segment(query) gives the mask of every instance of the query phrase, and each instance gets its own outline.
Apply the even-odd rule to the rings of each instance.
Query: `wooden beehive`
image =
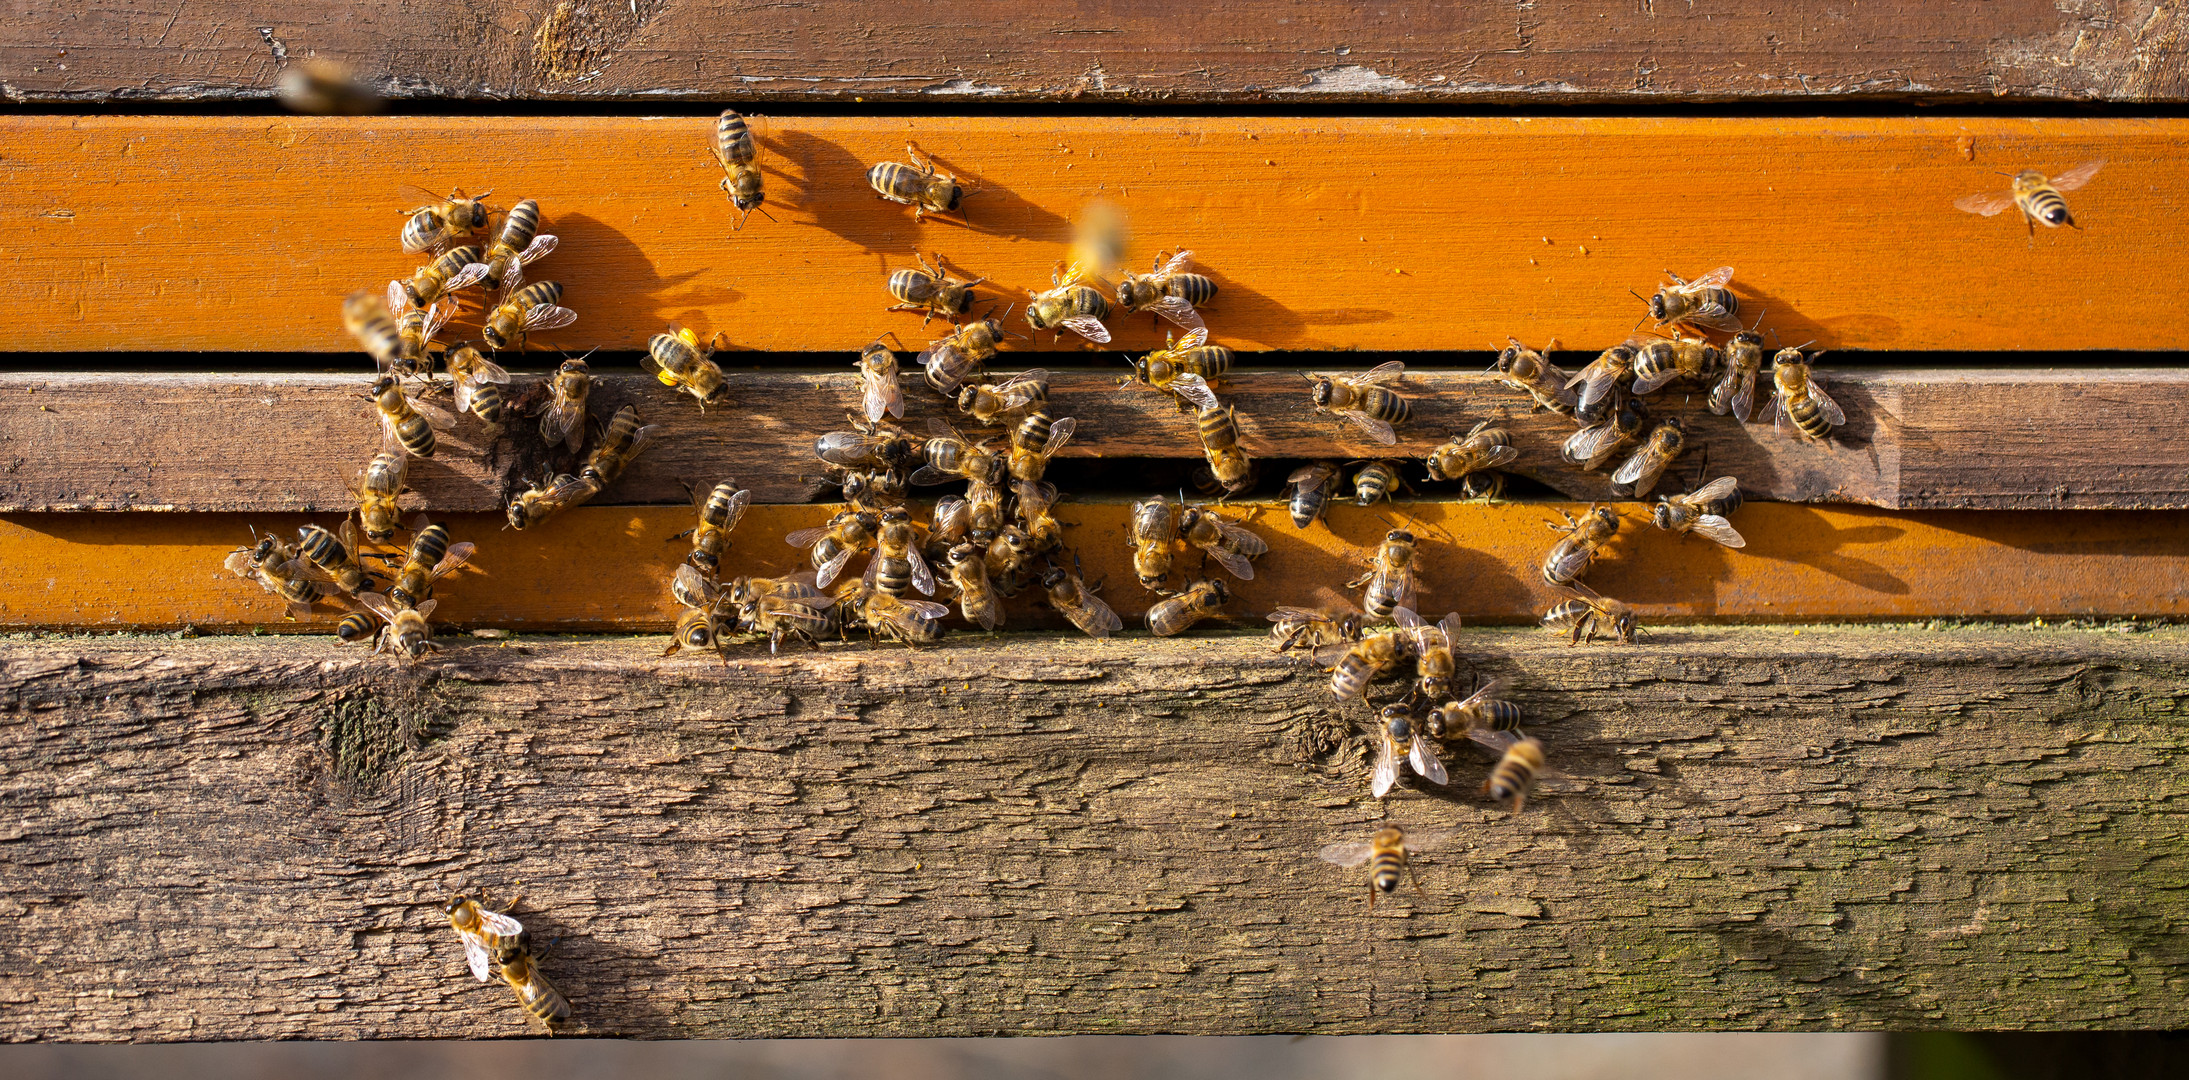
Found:
[[[1587,2],[1555,12],[1383,14],[1274,0],[1203,12],[1037,13],[987,0],[890,12],[557,2],[456,19],[382,1],[307,12],[233,0],[155,11],[37,11],[0,29],[0,241],[9,360],[0,382],[0,877],[0,1035],[11,1039],[482,1038],[527,1032],[505,989],[469,979],[439,906],[456,888],[517,892],[586,1033],[652,1037],[1679,1028],[2181,1026],[2182,702],[2189,586],[2189,437],[2182,433],[2189,184],[2179,13],[2143,2],[2088,16],[2041,4],[1846,12],[1807,0],[1727,16]],[[1056,463],[1070,545],[1134,631],[1093,642],[1022,598],[1000,637],[660,659],[692,486],[734,475],[757,496],[728,560],[743,572],[792,571],[804,555],[776,539],[832,514],[808,448],[856,400],[855,351],[888,329],[919,345],[917,316],[885,314],[884,274],[937,251],[1008,303],[1047,285],[1082,204],[1100,196],[1131,214],[1136,262],[1190,247],[1223,288],[1207,317],[1244,366],[1226,385],[1265,483],[1234,506],[1272,545],[1222,624],[1182,639],[1149,639],[1124,537],[1132,498],[1178,485],[1201,456],[1190,415],[1116,378],[1164,333],[1144,318],[1115,319],[1115,350],[1013,341],[1002,368],[1044,366],[1080,432]],[[596,414],[633,402],[666,433],[613,490],[537,531],[501,531],[500,505],[541,463],[525,438],[458,424],[411,474],[412,501],[480,550],[442,590],[449,649],[414,669],[334,645],[328,610],[296,621],[220,563],[252,530],[334,522],[378,430],[339,300],[413,268],[394,242],[402,183],[537,198],[562,247],[529,276],[562,281],[581,321],[512,363],[530,378],[594,349]],[[1849,422],[1830,447],[1708,414],[1699,392],[1659,396],[1697,435],[1664,491],[1723,473],[1742,478],[1744,551],[1650,530],[1642,504],[1589,584],[1633,603],[1651,632],[1633,646],[1572,649],[1529,625],[1557,598],[1537,573],[1555,517],[1611,492],[1556,459],[1569,431],[1483,370],[1510,336],[1581,362],[1632,332],[1635,288],[1721,264],[1787,345],[1813,339]],[[1460,612],[1469,675],[1511,678],[1558,771],[1517,817],[1473,795],[1489,762],[1456,751],[1452,785],[1369,798],[1366,712],[1334,706],[1321,671],[1269,651],[1260,614],[1350,579],[1392,521],[1426,537],[1429,613]],[[1302,460],[1411,456],[1498,414],[1523,452],[1510,502],[1463,502],[1449,484],[1294,530],[1275,482]],[[1397,359],[1418,416],[1388,452],[1310,410],[1302,374]],[[729,400],[704,413],[636,369],[647,338],[673,322],[728,336]],[[1955,198],[2102,156],[2070,232],[1957,213]],[[1416,861],[1423,887],[1368,905],[1360,875],[1314,857],[1387,821],[1451,835]],[[391,100],[377,117],[296,117],[267,104],[279,72],[312,56],[350,63]],[[862,181],[911,142],[980,187],[962,220],[916,221]],[[706,139],[723,104],[753,115],[775,216],[737,228]],[[909,377],[907,427],[955,414]]]

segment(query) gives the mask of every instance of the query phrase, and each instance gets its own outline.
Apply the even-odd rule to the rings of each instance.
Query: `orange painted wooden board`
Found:
[[[2181,281],[2189,269],[2189,120],[1955,119],[763,118],[758,126],[775,216],[734,233],[703,118],[12,117],[0,119],[0,266],[16,285],[0,297],[11,350],[346,350],[337,302],[413,267],[396,245],[402,182],[495,189],[497,199],[537,198],[562,246],[532,276],[564,282],[580,320],[541,345],[634,348],[674,320],[757,350],[852,350],[890,329],[918,344],[918,319],[885,313],[884,273],[937,250],[1007,300],[1044,286],[1083,201],[1106,195],[1134,214],[1136,266],[1165,248],[1192,247],[1224,287],[1210,313],[1216,341],[1248,349],[1481,349],[1515,336],[1595,350],[1628,336],[1638,310],[1627,289],[1649,290],[1666,267],[1691,275],[1730,263],[1744,306],[1791,343],[1811,338],[1832,349],[2177,349],[2189,343]],[[2100,156],[2111,164],[2071,201],[2088,231],[2046,230],[2030,244],[2018,219],[1965,215],[1952,200],[2006,184],[1996,170],[2064,168]],[[862,176],[869,163],[902,157],[909,139],[982,188],[966,202],[968,223],[915,223],[906,208],[874,199]],[[1119,345],[1141,349],[1161,340],[1145,320],[1118,320]]]
[[[1585,579],[1600,591],[1636,604],[1644,621],[1832,621],[1943,617],[2180,616],[2189,613],[2189,517],[2182,512],[1895,512],[1753,503],[1733,517],[1750,542],[1740,552],[1656,531],[1638,506],[1625,504],[1623,532]],[[327,629],[333,614],[286,623],[281,602],[221,569],[226,553],[250,541],[249,526],[288,531],[310,519],[294,515],[47,515],[0,516],[0,626],[16,629]],[[1469,505],[1409,503],[1373,512],[1346,506],[1303,535],[1274,504],[1234,508],[1272,546],[1251,582],[1235,582],[1234,627],[1266,627],[1260,615],[1276,605],[1317,603],[1320,589],[1347,581],[1394,520],[1418,530],[1427,562],[1424,612],[1458,611],[1471,622],[1526,623],[1556,598],[1535,569],[1555,538],[1545,527],[1566,504]],[[494,516],[456,515],[446,519],[456,538],[480,545],[473,566],[442,584],[442,613],[454,626],[600,631],[665,629],[676,612],[665,586],[686,547],[666,539],[691,525],[691,513],[663,507],[586,507],[526,533],[504,532]],[[1121,502],[1060,506],[1069,543],[1120,614],[1136,620],[1152,598],[1133,580],[1124,539],[1128,507]],[[801,567],[803,555],[780,540],[783,533],[825,521],[833,506],[756,506],[739,526],[723,565],[729,573],[777,574]],[[1007,629],[1057,625],[1028,595],[1012,602]]]

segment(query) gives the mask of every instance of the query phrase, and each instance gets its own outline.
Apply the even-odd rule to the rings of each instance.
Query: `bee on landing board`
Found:
[[[1193,254],[1190,250],[1181,250],[1166,261],[1160,253],[1149,275],[1124,274],[1116,291],[1119,306],[1128,313],[1151,312],[1187,330],[1202,328],[1206,324],[1197,309],[1212,299],[1218,290],[1215,282],[1204,275],[1187,271]]]
[[[1492,420],[1484,420],[1475,425],[1465,436],[1457,437],[1431,451],[1425,463],[1430,479],[1440,481],[1461,480],[1470,475],[1504,467],[1519,459],[1519,451],[1510,445],[1510,432]]]
[[[352,490],[358,500],[358,519],[365,537],[377,543],[391,539],[400,526],[398,499],[405,489],[409,456],[398,447],[378,452],[360,473]]]
[[[1711,481],[1690,494],[1661,496],[1653,515],[1653,522],[1658,528],[1675,533],[1693,533],[1730,548],[1745,547],[1745,540],[1727,519],[1727,515],[1737,510],[1743,502],[1736,477],[1728,476]]]
[[[1398,441],[1394,429],[1406,423],[1413,413],[1411,403],[1389,388],[1390,384],[1403,381],[1404,365],[1402,361],[1389,361],[1361,374],[1310,373],[1306,376],[1311,383],[1311,402],[1318,413],[1334,415],[1354,426],[1378,443],[1391,446]]]
[[[950,614],[949,607],[936,602],[896,597],[874,590],[861,587],[851,590],[841,602],[851,618],[856,618],[878,639],[895,640],[911,647],[940,640],[943,632],[942,620]]]
[[[1110,606],[1097,595],[1095,586],[1090,586],[1077,574],[1053,565],[1042,575],[1040,580],[1051,607],[1062,614],[1084,633],[1097,638],[1106,638],[1123,629],[1123,622]]]
[[[1133,550],[1133,563],[1136,575],[1144,587],[1159,594],[1170,573],[1179,536],[1180,505],[1159,495],[1132,505],[1127,542]]]
[[[1181,412],[1189,405],[1196,409],[1213,408],[1221,405],[1208,385],[1230,371],[1235,355],[1228,347],[1206,344],[1208,335],[1204,327],[1189,331],[1183,339],[1174,340],[1166,333],[1166,346],[1137,359],[1128,358],[1134,369],[1133,374],[1120,380],[1120,386],[1137,383],[1170,393],[1178,400]]]
[[[661,425],[642,425],[635,405],[625,405],[615,413],[601,433],[598,443],[579,470],[578,476],[602,489],[612,486],[627,467],[662,431]]]
[[[712,152],[727,174],[719,185],[740,214],[735,228],[740,231],[751,213],[757,211],[773,220],[762,208],[765,198],[763,175],[757,164],[757,144],[744,117],[734,109],[725,109],[718,117],[713,130]]]
[[[468,542],[452,543],[446,526],[431,522],[421,513],[412,521],[413,540],[396,574],[396,580],[386,593],[392,604],[414,608],[433,597],[433,583],[464,566],[475,552],[475,545]]]
[[[294,573],[312,580],[332,583],[343,592],[355,595],[374,583],[357,559],[360,548],[354,521],[346,517],[336,533],[317,525],[310,525],[300,528],[297,549],[307,565],[293,567]]]
[[[1612,475],[1614,493],[1639,498],[1647,496],[1673,461],[1685,450],[1687,444],[1685,427],[1676,417],[1663,420],[1654,428],[1641,446]]]
[[[1440,786],[1449,783],[1448,774],[1432,743],[1418,725],[1410,703],[1394,702],[1384,706],[1378,713],[1379,749],[1371,780],[1371,796],[1382,799],[1398,784],[1402,759],[1420,777]]]
[[[1231,597],[1230,591],[1221,580],[1202,578],[1189,581],[1181,592],[1161,600],[1146,612],[1146,621],[1151,633],[1157,636],[1174,636],[1185,631],[1203,619],[1220,616],[1222,607]]]
[[[460,187],[444,197],[420,187],[402,184],[402,192],[414,201],[414,206],[402,212],[407,220],[400,233],[402,248],[406,253],[417,254],[433,249],[460,237],[474,234],[487,227],[490,209],[483,201],[492,192],[483,192],[476,196],[466,196]]]
[[[864,349],[855,365],[860,377],[863,411],[869,422],[880,423],[885,417],[902,418],[904,411],[904,401],[900,383],[898,362],[893,351],[878,340]]]
[[[375,648],[375,652],[388,652],[392,660],[399,665],[417,663],[430,651],[436,651],[441,647],[432,640],[431,629],[428,619],[437,605],[437,600],[429,599],[415,607],[400,606],[381,593],[365,592],[357,594],[357,601],[388,623]]]
[[[483,901],[457,894],[443,908],[462,943],[468,967],[477,981],[486,982],[492,974],[493,959],[504,944],[514,944],[524,931],[522,924],[507,914],[520,900],[514,899],[499,908],[489,908]]]
[[[400,362],[403,345],[402,335],[388,305],[379,297],[365,291],[358,291],[345,298],[342,311],[344,325],[375,363],[375,370],[384,373],[394,370]]]
[[[1510,812],[1517,815],[1523,809],[1536,777],[1544,766],[1545,756],[1541,742],[1531,735],[1512,741],[1482,787],[1482,793],[1494,801],[1511,803]]]
[[[476,263],[463,269],[489,292],[503,292],[522,284],[524,267],[553,252],[559,244],[557,236],[539,233],[539,208],[536,200],[526,199],[516,204],[505,216],[502,227]]]
[[[1397,888],[1402,872],[1412,881],[1418,893],[1423,892],[1411,864],[1411,857],[1442,841],[1444,833],[1406,833],[1400,827],[1394,825],[1381,828],[1366,842],[1334,843],[1323,848],[1317,855],[1322,860],[1341,867],[1350,868],[1367,864],[1369,868],[1368,890],[1371,909],[1375,906],[1377,892],[1391,893]]]
[[[873,547],[876,533],[881,525],[881,513],[847,509],[836,514],[824,525],[795,531],[785,536],[786,544],[809,550],[809,559],[816,573],[815,586],[827,590],[855,554]]]
[[[2104,158],[2083,163],[2049,180],[2044,174],[2034,170],[2024,170],[2013,175],[2009,191],[1975,194],[1954,201],[1955,208],[1986,217],[1995,216],[2010,207],[2018,207],[2023,213],[2026,228],[2033,242],[2034,223],[2041,222],[2050,228],[2066,225],[2077,229],[2081,228],[2074,220],[2061,193],[2078,189],[2088,183],[2106,163]]]
[[[1542,352],[1525,347],[1515,338],[1508,337],[1509,345],[1499,355],[1492,368],[1508,386],[1529,394],[1533,402],[1533,410],[1548,410],[1571,417],[1576,411],[1578,396],[1570,387],[1571,378],[1548,360],[1546,353],[1556,349],[1558,343],[1554,338]]]
[[[1047,402],[1051,375],[1047,370],[1035,369],[1016,374],[998,384],[968,384],[960,388],[956,402],[961,412],[970,415],[981,425],[997,424],[1039,408]]]
[[[1585,424],[1599,424],[1610,415],[1620,392],[1631,386],[1634,379],[1637,350],[1632,341],[1605,350],[1587,367],[1566,382],[1566,390],[1580,387],[1575,402],[1574,417]]]
[[[550,1033],[570,1020],[573,1010],[563,994],[540,973],[538,963],[555,944],[536,949],[532,946],[528,932],[521,932],[514,941],[503,941],[495,956],[496,965],[504,981],[514,992],[520,1006],[530,1017],[541,1022]]]
[[[1266,617],[1273,625],[1271,629],[1272,646],[1275,651],[1284,652],[1297,648],[1312,651],[1339,644],[1349,645],[1361,639],[1362,613],[1345,606],[1339,606],[1334,610],[1281,607],[1268,613]]]
[[[918,269],[902,269],[892,272],[885,281],[887,291],[899,302],[886,311],[917,311],[923,314],[923,329],[931,319],[939,317],[953,322],[967,314],[974,299],[973,288],[987,280],[985,276],[968,281],[959,280],[945,274],[942,269],[943,259],[937,252],[932,266],[915,251]]]
[[[1029,291],[1027,321],[1035,330],[1052,329],[1060,340],[1062,332],[1068,330],[1096,343],[1108,343],[1112,338],[1104,323],[1110,315],[1110,303],[1090,282],[1096,280],[1095,272],[1078,262],[1060,266],[1052,272],[1052,288],[1044,291]]]
[[[1209,475],[1226,497],[1242,494],[1253,485],[1255,477],[1254,463],[1240,446],[1236,407],[1226,406],[1220,408],[1201,408],[1197,414],[1197,427],[1203,447]]]
[[[1546,583],[1556,586],[1570,585],[1584,572],[1603,547],[1617,534],[1621,517],[1610,507],[1593,503],[1578,521],[1562,509],[1558,511],[1565,524],[1546,523],[1550,530],[1564,534],[1547,555],[1542,566],[1542,577]]]
[[[929,386],[947,399],[955,400],[968,383],[982,381],[985,377],[985,365],[997,355],[999,346],[1006,334],[1000,319],[992,317],[962,325],[950,334],[932,342],[915,358],[924,370],[925,379]]]
[[[1640,397],[1620,393],[1610,416],[1600,423],[1579,429],[1562,444],[1561,455],[1562,459],[1587,471],[1594,471],[1606,464],[1623,449],[1639,441],[1649,418],[1648,407]]]
[[[662,384],[689,394],[699,401],[702,411],[710,404],[719,404],[727,392],[728,386],[722,371],[711,357],[726,341],[726,336],[719,330],[709,344],[702,345],[695,330],[671,325],[668,333],[655,334],[650,340],[648,355],[641,360],[641,367],[654,374]]]
[[[309,561],[301,559],[294,546],[271,534],[260,536],[253,531],[254,545],[235,549],[224,559],[224,566],[239,578],[255,581],[266,591],[287,601],[289,614],[292,618],[309,611],[311,604],[323,596],[337,591],[336,585],[306,574],[311,568]]]
[[[1732,333],[1740,331],[1738,298],[1727,287],[1735,273],[1732,266],[1720,266],[1691,282],[1668,270],[1664,272],[1670,282],[1661,284],[1654,295],[1646,299],[1634,294],[1648,306],[1648,317],[1656,319],[1658,329],[1688,327]]]
[[[1289,489],[1288,504],[1289,515],[1296,528],[1305,530],[1325,514],[1328,504],[1335,495],[1342,476],[1339,463],[1323,461],[1308,464],[1293,472],[1286,480]]]
[[[691,541],[691,552],[686,556],[689,564],[711,574],[718,570],[721,553],[729,546],[728,536],[744,515],[751,501],[751,492],[739,488],[734,480],[725,480],[703,495],[695,491],[693,504],[699,518],[699,524],[692,529],[668,538],[671,542],[688,536]]]
[[[1698,339],[1652,340],[1642,346],[1636,353],[1631,393],[1646,396],[1681,376],[1699,384],[1708,384],[1717,378],[1724,366],[1724,352]]]
[[[1457,664],[1454,649],[1461,623],[1459,613],[1451,612],[1436,624],[1428,624],[1408,608],[1394,613],[1397,625],[1413,637],[1412,651],[1417,664],[1417,684],[1413,697],[1417,702],[1435,703],[1447,700],[1451,692]]]
[[[1415,535],[1403,528],[1388,532],[1372,558],[1370,571],[1348,582],[1346,588],[1365,588],[1361,607],[1373,620],[1393,618],[1397,610],[1412,607],[1419,587],[1416,575],[1417,552]]]
[[[1725,348],[1724,372],[1711,387],[1706,404],[1715,415],[1733,415],[1740,422],[1747,423],[1752,414],[1759,373],[1763,358],[1763,336],[1756,331],[1765,312],[1759,312],[1755,326],[1734,335]]]
[[[1339,701],[1362,698],[1369,684],[1412,655],[1415,638],[1409,633],[1395,629],[1365,636],[1356,641],[1332,643],[1316,649],[1313,655],[1316,662],[1330,668],[1332,696]]]
[[[528,489],[515,494],[506,508],[508,527],[522,531],[540,525],[563,510],[585,503],[600,492],[603,485],[593,479],[569,474],[562,474],[549,479],[543,479]]]
[[[1636,617],[1631,607],[1623,602],[1602,596],[1586,586],[1577,582],[1563,587],[1571,598],[1560,602],[1548,610],[1541,621],[1546,628],[1571,632],[1570,646],[1577,646],[1585,640],[1591,643],[1599,631],[1616,637],[1621,644],[1631,644],[1638,629]]]
[[[434,305],[437,301],[483,280],[485,273],[483,268],[475,266],[483,258],[483,249],[476,245],[465,245],[444,252],[415,271],[412,278],[391,280],[386,292],[386,303],[391,311],[399,311],[406,305],[423,309]]]
[[[1523,715],[1521,707],[1499,696],[1511,687],[1506,679],[1493,679],[1462,700],[1446,702],[1430,711],[1423,723],[1430,737],[1446,740],[1472,736],[1476,733],[1494,731],[1508,732],[1516,730]]]
[[[905,150],[914,165],[886,162],[874,165],[867,172],[868,183],[880,198],[913,207],[916,221],[923,221],[928,213],[959,213],[962,201],[970,193],[953,174],[939,173],[931,160],[924,159],[915,147],[908,143]]]
[[[1833,428],[1846,424],[1846,417],[1840,406],[1825,392],[1821,381],[1813,367],[1813,362],[1822,352],[1806,356],[1798,348],[1782,349],[1774,358],[1772,372],[1775,394],[1771,407],[1774,430],[1811,442],[1823,442],[1829,438]]]
[[[1197,548],[1238,579],[1251,580],[1255,577],[1251,560],[1267,552],[1267,544],[1251,531],[1205,507],[1187,505],[1181,509],[1178,519],[1178,536],[1186,543]]]
[[[499,428],[505,416],[506,401],[501,387],[510,381],[509,373],[499,365],[488,360],[470,343],[459,343],[451,348],[446,357],[447,371],[454,386],[455,403],[459,412],[471,412],[488,425]]]
[[[573,455],[580,449],[585,434],[589,395],[592,384],[589,366],[583,358],[564,360],[549,383],[550,401],[540,415],[539,430],[542,439],[550,448],[561,443]]]
[[[486,314],[482,323],[482,335],[491,348],[497,349],[522,348],[531,333],[561,328],[575,322],[578,316],[575,311],[558,305],[563,293],[562,284],[552,281],[543,281],[504,290],[502,302]]]

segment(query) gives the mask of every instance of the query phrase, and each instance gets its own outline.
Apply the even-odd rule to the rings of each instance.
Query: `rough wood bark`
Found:
[[[1686,630],[1634,648],[1567,651],[1533,636],[1471,632],[1462,645],[1484,675],[1509,676],[1559,771],[1516,818],[1473,797],[1486,763],[1455,753],[1452,789],[1368,798],[1358,712],[1333,712],[1323,676],[1238,639],[1098,643],[1037,638],[923,650],[847,647],[816,657],[657,664],[651,640],[473,645],[411,673],[307,641],[70,639],[0,642],[0,783],[9,811],[0,848],[0,1032],[10,1039],[475,1038],[526,1031],[506,989],[472,982],[437,905],[459,887],[524,893],[531,928],[563,940],[547,965],[591,1033],[654,1038],[1104,1032],[1373,1032],[1555,1029],[2177,1027],[2185,1021],[2180,780],[2189,756],[2181,709],[2189,640],[2182,632],[1812,630]],[[1317,862],[1320,846],[1361,838],[1384,820],[1453,834],[1418,860],[1421,885],[1368,906],[1362,873]]]
[[[562,282],[579,322],[534,341],[535,348],[638,348],[673,321],[757,351],[857,350],[888,330],[919,343],[918,319],[886,313],[885,273],[936,251],[1000,302],[1046,287],[1084,202],[1098,195],[1121,203],[1136,221],[1130,268],[1146,268],[1161,249],[1191,248],[1223,287],[1210,312],[1216,342],[1245,349],[1500,349],[1509,335],[1596,352],[1630,336],[1641,310],[1629,291],[1730,263],[1744,310],[1786,341],[1836,349],[2177,349],[2189,344],[2175,283],[2189,270],[2189,119],[1699,118],[773,117],[757,125],[776,222],[757,219],[739,232],[708,145],[711,118],[438,117],[382,118],[8,116],[0,119],[0,205],[0,268],[24,286],[0,292],[0,320],[15,351],[352,350],[336,315],[343,295],[414,271],[397,243],[405,182],[535,198],[561,246],[529,275]],[[2082,226],[2025,239],[2015,217],[1980,218],[1954,209],[1953,200],[2006,185],[1998,170],[2060,170],[2103,156],[2106,170],[2071,198]],[[908,140],[978,186],[962,224],[937,217],[922,225],[865,184],[867,165],[904,158]],[[1153,319],[1114,319],[1118,348],[1150,348],[1164,340]],[[464,315],[450,337],[476,337],[475,316]]]
[[[1655,415],[1683,418],[1694,443],[1665,490],[1690,484],[1699,470],[1739,477],[1748,498],[1930,509],[2132,509],[2189,507],[2189,440],[2177,418],[2189,371],[1825,371],[1823,375],[1850,422],[1825,446],[1709,414],[1702,396],[1682,383],[1650,398]],[[0,512],[69,510],[322,511],[350,505],[348,485],[379,443],[377,414],[361,393],[363,375],[268,375],[0,373],[0,474]],[[617,503],[687,505],[687,489],[733,475],[762,502],[804,502],[825,493],[810,445],[823,432],[843,429],[860,396],[858,377],[846,369],[734,371],[727,402],[706,412],[647,376],[602,372],[593,400],[597,416],[634,402],[664,433],[608,495]],[[1416,410],[1399,446],[1381,448],[1313,409],[1298,371],[1240,371],[1218,389],[1239,410],[1244,448],[1270,463],[1258,491],[1276,497],[1294,459],[1418,458],[1483,419],[1502,415],[1523,457],[1508,470],[1572,499],[1611,499],[1610,468],[1586,474],[1559,458],[1574,423],[1548,412],[1529,414],[1524,396],[1479,372],[1415,369],[1402,386]],[[1196,462],[1203,454],[1192,416],[1178,412],[1169,396],[1143,388],[1119,389],[1112,371],[1060,370],[1051,383],[1051,414],[1078,418],[1078,431],[1059,459],[1123,459],[1110,466],[1082,465],[1067,487],[1142,490],[1147,458]],[[414,462],[409,480],[418,504],[446,513],[494,511],[516,485],[567,463],[545,457],[534,424],[517,419],[499,439],[468,415],[444,425],[435,458]],[[906,358],[907,430],[924,439],[931,419],[964,425],[970,419],[926,388]],[[1411,476],[1425,494],[1452,495],[1455,485],[1428,484],[1416,465]]]
[[[698,2],[476,4],[428,11],[385,0],[339,5],[194,1],[166,10],[103,2],[70,6],[12,3],[0,47],[7,96],[27,103],[162,100],[216,102],[265,98],[281,67],[311,55],[346,60],[401,99],[761,100],[968,101],[1472,101],[1528,104],[1571,101],[2057,98],[2127,101],[2180,100],[2185,92],[2178,8],[2142,0],[2067,5],[2021,0],[1972,6],[1888,3],[1847,6],[1796,0],[1762,8],[1692,8],[1589,0],[1548,9],[1437,5],[1393,9],[1336,7],[1299,0],[1247,0],[1185,8],[1144,3],[1032,10],[1001,0],[970,0],[897,9]]]

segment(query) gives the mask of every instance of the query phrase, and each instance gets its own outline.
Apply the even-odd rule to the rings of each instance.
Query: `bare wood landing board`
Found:
[[[1210,311],[1217,342],[1247,349],[1476,349],[1501,346],[1508,335],[1596,351],[1628,336],[1640,311],[1627,290],[1730,263],[1744,304],[1789,344],[1811,339],[1835,349],[2181,349],[2189,340],[2179,282],[2189,270],[2189,122],[2182,119],[1075,118],[777,117],[758,125],[777,217],[737,231],[708,147],[712,118],[494,118],[0,117],[0,205],[0,268],[20,286],[0,294],[13,351],[352,349],[335,316],[341,296],[412,270],[397,244],[404,182],[536,198],[562,247],[531,272],[564,283],[579,322],[538,342],[565,349],[636,348],[674,319],[755,350],[855,350],[888,329],[915,338],[917,318],[886,314],[885,274],[938,251],[1006,302],[1045,287],[1085,200],[1105,195],[1135,216],[1134,269],[1164,249],[1193,248],[1224,288]],[[1954,199],[2006,185],[1998,170],[2060,171],[2100,156],[2110,163],[2072,202],[2087,231],[2047,230],[2031,244],[2019,220],[1956,211]],[[908,139],[981,188],[966,204],[966,222],[914,223],[908,209],[876,199],[863,178],[869,164],[902,159]],[[1144,349],[1163,340],[1144,320],[1117,319],[1119,346]]]
[[[545,969],[573,999],[584,1032],[655,1038],[1178,1032],[1273,1033],[1675,1028],[2175,1028],[2186,1022],[2181,780],[2189,755],[2179,699],[2189,659],[2184,633],[1716,629],[1684,630],[1632,650],[1575,653],[1520,633],[1465,634],[1462,649],[1523,688],[1518,696],[1561,771],[1516,818],[1473,798],[1487,764],[1458,752],[1450,792],[1406,790],[1375,804],[1354,716],[1332,714],[1323,677],[1243,641],[1009,641],[904,654],[845,651],[720,667],[655,664],[651,639],[478,648],[416,675],[311,641],[0,641],[0,748],[10,871],[0,889],[0,1029],[9,1039],[482,1038],[525,1032],[507,989],[472,982],[438,904],[458,887],[524,892],[531,929],[563,939]],[[1383,820],[1450,835],[1420,857],[1420,884],[1368,908],[1364,873],[1317,862],[1321,846],[1363,838]]]

